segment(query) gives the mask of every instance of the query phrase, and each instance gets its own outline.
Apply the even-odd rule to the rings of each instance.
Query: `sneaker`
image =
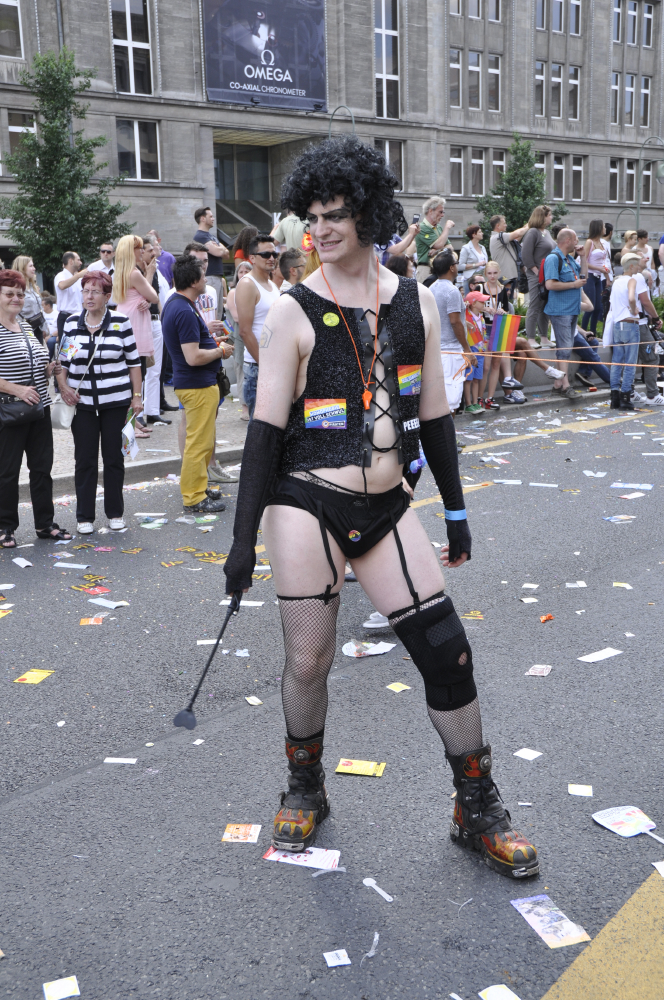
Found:
[[[537,342],[534,338],[528,338],[528,344],[531,349],[536,350],[540,350],[541,348],[541,344]]]
[[[89,522],[81,522],[77,524],[77,530],[79,534],[89,534],[93,533],[94,529],[93,523]]]
[[[645,399],[646,405],[657,406],[664,406],[664,396],[659,394],[654,397]]]
[[[526,397],[519,390],[515,390],[510,393],[505,393],[504,398],[504,403],[515,404],[521,404],[526,402]]]
[[[580,392],[574,389],[570,385],[566,388],[552,386],[552,393],[571,399],[578,398],[581,394]]]
[[[207,497],[196,505],[188,506],[184,506],[184,511],[189,514],[204,513],[215,513],[223,511],[226,509],[226,505],[219,500],[214,500],[209,497]]]
[[[647,403],[647,397],[641,394],[637,391],[633,390],[630,397],[632,403]]]
[[[217,461],[215,462],[207,468],[208,483],[231,483],[238,482],[239,478],[223,470]]]
[[[549,366],[544,372],[545,376],[551,379],[562,379],[564,376],[564,372],[554,368],[553,366]]]
[[[370,616],[368,620],[363,623],[363,627],[371,629],[372,628],[380,628],[389,627],[389,621],[387,617],[378,612],[374,612]]]
[[[491,397],[487,397],[484,401],[483,405],[485,410],[500,410],[500,405]]]
[[[478,404],[470,404],[464,408],[464,412],[470,414],[474,414],[481,411],[482,407]]]
[[[508,376],[501,384],[502,389],[523,389],[523,384],[519,382],[512,376]]]
[[[123,518],[121,517],[119,518],[113,518],[109,519],[109,528],[112,530],[120,530],[125,528],[126,524]]]

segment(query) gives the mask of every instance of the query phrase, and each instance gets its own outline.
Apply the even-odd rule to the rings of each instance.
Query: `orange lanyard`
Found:
[[[367,379],[365,381],[362,365],[356,345],[346,319],[330,286],[324,274],[323,264],[321,263],[320,269],[323,278],[342,318],[354,348],[357,359],[364,390],[362,398],[364,409],[369,411],[372,399],[372,394],[369,388],[371,378],[376,357],[378,338],[379,287],[379,278],[377,270],[377,299],[375,320],[376,322],[374,340],[374,353]]]

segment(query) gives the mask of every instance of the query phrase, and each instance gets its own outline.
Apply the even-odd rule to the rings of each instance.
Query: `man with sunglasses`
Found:
[[[258,233],[248,246],[249,261],[252,265],[252,272],[241,279],[236,288],[235,300],[240,328],[240,335],[245,346],[243,371],[244,375],[243,392],[246,405],[252,418],[256,401],[256,390],[258,374],[258,347],[264,323],[270,307],[279,297],[279,290],[271,279],[279,254],[270,235],[266,233]]]
[[[112,277],[114,273],[114,262],[115,250],[112,241],[106,241],[100,245],[100,259],[87,266],[87,272],[98,271],[102,271]]]

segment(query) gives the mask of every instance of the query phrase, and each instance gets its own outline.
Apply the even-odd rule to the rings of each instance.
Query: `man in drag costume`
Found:
[[[246,438],[231,551],[225,565],[228,594],[250,588],[260,519],[279,599],[287,658],[282,679],[289,784],[274,824],[273,845],[297,853],[313,844],[317,827],[330,812],[322,760],[328,695],[327,678],[335,654],[336,622],[346,559],[374,607],[385,615],[423,677],[428,715],[443,741],[457,793],[450,834],[454,843],[479,851],[489,866],[511,879],[538,874],[537,850],[513,827],[491,776],[491,747],[484,742],[470,644],[444,584],[439,561],[402,485],[402,474],[422,448],[444,502],[448,542],[441,561],[454,569],[470,559],[471,543],[459,474],[455,430],[446,399],[441,359],[439,314],[432,293],[414,279],[402,278],[378,264],[372,245],[385,243],[403,222],[401,205],[393,199],[397,182],[379,151],[351,136],[320,143],[301,154],[283,188],[283,202],[307,223],[322,266],[271,306],[261,336],[257,405]]]

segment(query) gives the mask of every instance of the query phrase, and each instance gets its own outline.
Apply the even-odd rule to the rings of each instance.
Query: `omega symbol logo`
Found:
[[[271,49],[263,49],[261,53],[261,61],[262,65],[266,65],[273,66],[275,58],[274,53]],[[266,63],[266,55],[270,56],[270,61]]]

